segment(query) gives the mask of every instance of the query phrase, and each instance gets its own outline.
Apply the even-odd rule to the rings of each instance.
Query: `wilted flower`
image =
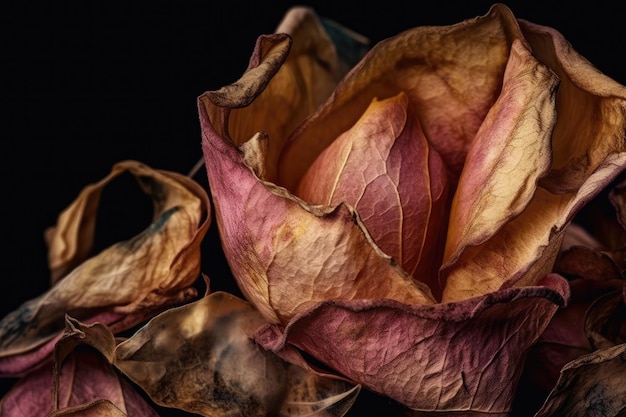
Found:
[[[248,69],[238,82],[199,97],[205,161],[221,239],[230,267],[244,295],[272,323],[256,333],[259,343],[293,361],[304,361],[300,349],[344,375],[417,411],[463,410],[502,416],[508,413],[526,353],[570,295],[568,281],[551,272],[567,226],[579,210],[626,167],[624,128],[626,88],[605,76],[574,51],[558,31],[515,18],[507,7],[496,3],[486,15],[450,26],[413,28],[378,44],[334,87],[333,81],[341,74],[340,56],[309,9],[297,9],[313,36],[274,34],[258,38]]]

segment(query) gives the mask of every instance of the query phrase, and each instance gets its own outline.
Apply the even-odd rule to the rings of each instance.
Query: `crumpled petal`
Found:
[[[137,417],[159,417],[156,412],[135,389],[132,385],[114,371],[108,363],[94,349],[74,351],[55,374],[51,364],[38,368],[20,380],[16,384],[0,401],[0,414],[4,417],[15,417],[52,415],[57,416],[79,416],[102,415]],[[51,395],[54,386],[60,386],[59,391]],[[96,409],[103,414],[95,414]],[[56,406],[53,402],[53,395],[56,400]]]
[[[457,303],[426,306],[412,306],[386,300],[327,301],[297,315],[283,330],[280,326],[268,325],[258,331],[256,337],[261,345],[280,354],[288,354],[291,348],[301,349],[344,375],[376,392],[386,395],[414,410],[431,411],[455,410],[487,415],[508,415],[525,353],[539,337],[557,309],[564,306],[569,295],[569,287],[564,279],[556,275],[549,275],[535,287],[514,288]],[[480,349],[468,349],[470,345]]]
[[[553,217],[545,217],[550,223],[540,222],[537,215],[530,216],[531,211],[541,209],[543,217],[552,206],[560,207],[560,197],[555,200],[546,195],[543,204],[529,205],[535,194],[537,181],[548,172],[551,161],[550,139],[556,115],[554,99],[557,80],[550,70],[536,61],[521,41],[517,40],[512,44],[508,63],[503,78],[502,92],[486,116],[469,149],[452,205],[443,265],[446,283],[443,301],[455,301],[497,290],[505,281],[542,255],[537,250],[544,247],[554,221]],[[518,216],[531,218],[525,221],[513,221]],[[550,270],[537,271],[539,277]]]
[[[267,415],[341,417],[348,411],[359,393],[360,386],[339,377],[330,377],[289,364],[272,353],[262,349],[252,339],[255,329],[267,323],[250,304],[226,292],[215,292],[189,304],[170,309],[156,316],[129,338],[118,343],[107,328],[100,324],[87,325],[68,317],[66,336],[58,343],[55,357],[61,358],[80,344],[86,344],[97,349],[116,367],[147,393],[154,402],[160,405],[179,409],[205,416],[230,415],[263,416]]]
[[[25,303],[0,321],[0,375],[20,375],[48,356],[63,330],[65,313],[70,313],[86,321],[101,321],[110,325],[115,333],[130,328],[158,311],[196,296],[196,290],[192,286],[200,272],[200,244],[210,224],[210,207],[207,193],[201,186],[185,176],[172,172],[154,170],[136,161],[123,161],[115,165],[109,175],[97,183],[87,186],[76,199],[59,217],[57,225],[48,235],[51,268],[58,280],[46,293]],[[137,236],[110,246],[97,255],[85,260],[84,247],[91,247],[94,236],[94,221],[101,191],[116,177],[127,172],[135,176],[142,188],[153,200],[154,214],[151,225]],[[80,264],[66,274],[64,273],[76,263]]]

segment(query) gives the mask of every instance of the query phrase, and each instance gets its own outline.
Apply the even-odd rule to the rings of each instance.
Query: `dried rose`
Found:
[[[220,236],[229,263],[242,292],[274,325],[263,327],[256,337],[266,347],[293,358],[296,347],[369,388],[419,411],[463,410],[494,415],[508,414],[525,354],[569,296],[568,282],[551,271],[567,226],[581,207],[626,168],[624,137],[626,88],[605,76],[574,51],[558,31],[515,18],[505,5],[495,4],[486,15],[450,26],[413,28],[378,44],[353,68],[319,107],[312,106],[321,98],[310,87],[318,70],[335,67],[333,59],[316,57],[316,48],[302,48],[300,38],[275,33],[258,39],[248,70],[237,83],[203,94],[198,100],[205,160]]]

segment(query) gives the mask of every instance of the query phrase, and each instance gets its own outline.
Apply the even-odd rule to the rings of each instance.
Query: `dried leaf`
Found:
[[[535,417],[579,417],[594,416],[613,417],[622,416],[626,407],[626,384],[624,384],[624,375],[626,375],[626,344],[621,344],[605,349],[596,351],[583,356],[567,364],[563,369],[557,385]]]
[[[57,226],[48,233],[51,269],[61,277],[69,266],[82,262],[40,296],[27,302],[0,321],[0,374],[22,374],[49,354],[53,345],[49,343],[63,330],[65,313],[72,314],[84,321],[102,321],[110,326],[114,332],[128,329],[166,307],[185,301],[197,294],[192,285],[200,274],[200,244],[209,226],[210,218],[208,195],[203,188],[192,180],[177,173],[154,170],[136,161],[124,161],[115,165],[109,175],[99,182],[85,187],[78,197],[59,217]],[[145,231],[130,239],[113,245],[87,260],[83,260],[84,254],[79,248],[90,247],[93,241],[93,224],[98,201],[103,188],[124,171],[133,174],[145,192],[152,197],[154,208],[153,222]]]
[[[76,349],[54,373],[51,364],[38,368],[17,382],[15,386],[5,395],[0,403],[0,413],[3,417],[44,416],[90,416],[101,415],[105,416],[150,417],[158,417],[157,413],[147,403],[141,395],[137,393],[132,385],[114,371],[108,362],[92,349]],[[53,386],[60,386],[59,392],[53,394]]]
[[[216,292],[192,303],[170,309],[156,316],[131,337],[115,345],[113,336],[103,324],[85,325],[69,317],[67,334],[57,347],[59,358],[79,344],[87,344],[97,349],[121,371],[146,392],[155,403],[206,416],[231,415],[264,416],[279,413],[286,416],[308,415],[313,409],[321,417],[343,416],[353,403],[360,388],[342,378],[328,378],[291,365],[257,345],[252,337],[258,327],[267,323],[250,304],[226,292]]]
[[[283,329],[275,324],[266,326],[257,332],[257,340],[265,347],[283,355],[295,348],[303,350],[344,375],[378,393],[388,396],[412,409],[424,411],[439,411],[452,410],[470,412],[474,415],[508,415],[521,369],[520,365],[528,348],[535,343],[557,308],[564,305],[570,290],[564,279],[556,275],[550,275],[536,287],[514,288],[458,303],[427,306],[410,306],[387,300],[333,300],[321,303],[299,314]],[[478,345],[481,349],[467,349]]]

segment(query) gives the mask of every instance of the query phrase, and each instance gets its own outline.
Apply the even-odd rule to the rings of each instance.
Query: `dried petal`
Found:
[[[436,279],[441,261],[442,244],[436,245],[435,237],[444,238],[447,218],[447,171],[437,152],[430,147],[416,119],[408,107],[408,100],[404,92],[394,97],[380,101],[374,100],[362,117],[352,128],[343,134],[324,150],[311,166],[297,187],[296,195],[309,203],[336,206],[344,202],[355,208],[374,241],[386,254],[391,256],[412,276],[425,282],[433,289],[438,287]]]
[[[146,392],[155,403],[206,416],[229,415],[264,416],[280,412],[284,415],[303,415],[314,407],[320,417],[343,416],[354,402],[360,387],[341,378],[328,378],[291,365],[257,345],[252,338],[255,329],[267,323],[250,304],[226,292],[216,292],[186,305],[168,310],[155,317],[131,337],[116,345],[112,335],[104,325],[85,325],[69,317],[66,336],[57,346],[56,354],[60,358],[79,344],[87,344],[97,349],[114,365]]]
[[[50,364],[35,370],[22,379],[4,396],[0,405],[0,415],[7,417],[39,416],[43,415],[66,416],[88,416],[103,415],[137,417],[157,417],[158,415],[125,379],[116,373],[107,362],[93,348],[73,351],[63,365],[55,372]],[[53,386],[59,386],[61,390],[51,395]],[[57,402],[56,406],[53,402],[54,397]],[[94,414],[97,409],[101,414]]]
[[[272,180],[276,177],[277,160],[288,134],[325,99],[329,96],[347,69],[331,38],[314,10],[307,7],[291,7],[277,28],[276,34],[259,37],[245,74],[237,83],[204,94],[215,105],[206,108],[220,135],[239,146],[259,131],[265,132],[272,138],[267,153],[268,160],[263,169],[265,179]],[[333,36],[354,47],[349,52],[357,54],[349,60],[358,59],[366,51],[367,39],[336,24],[332,24]]]
[[[438,304],[424,307],[403,305],[389,300],[327,301],[295,316],[284,330],[274,325],[265,327],[257,333],[257,339],[265,347],[281,354],[295,348],[302,349],[345,375],[376,392],[386,395],[412,408],[426,411],[459,410],[488,415],[508,415],[525,352],[538,338],[559,306],[563,306],[569,295],[568,285],[562,277],[550,275],[537,287],[515,288],[452,304]],[[480,349],[468,349],[468,346],[480,346]],[[495,386],[498,391],[496,396],[493,391]]]
[[[626,386],[623,382],[626,371],[626,344],[622,344],[610,348],[589,353],[566,365],[562,370],[560,379],[543,406],[534,417],[555,417],[559,416],[576,417],[584,417],[594,415],[606,417],[613,417],[622,416],[626,405]]]
[[[555,219],[546,215],[551,206],[559,207],[560,197],[553,198],[546,196],[540,205],[528,205],[535,195],[537,182],[549,169],[551,160],[550,139],[555,117],[554,93],[557,80],[549,69],[539,64],[520,41],[515,41],[511,48],[509,60],[503,78],[502,92],[486,116],[469,150],[452,206],[444,262],[447,278],[444,301],[459,300],[497,290],[505,280],[538,258],[537,249],[544,245]],[[512,220],[522,212],[531,219],[517,225]],[[541,214],[550,224],[542,224],[532,212],[539,208],[543,210]]]
[[[85,321],[100,320],[112,326],[114,331],[125,330],[144,320],[155,312],[173,304],[179,303],[197,294],[192,285],[200,274],[200,244],[210,224],[209,201],[206,191],[192,180],[177,173],[154,170],[136,161],[124,161],[115,165],[110,174],[98,183],[87,186],[78,197],[59,217],[57,226],[49,234],[51,267],[60,277],[69,266],[83,262],[41,296],[26,302],[16,310],[8,314],[0,323],[0,374],[20,374],[49,354],[52,346],[48,344],[43,351],[36,353],[32,351],[58,336],[63,328],[65,313],[73,314]],[[93,240],[93,222],[100,194],[105,186],[123,172],[129,172],[135,176],[145,192],[153,198],[154,216],[152,224],[140,234],[127,241],[116,243],[93,257],[83,261],[84,254],[77,248],[90,247]]]

